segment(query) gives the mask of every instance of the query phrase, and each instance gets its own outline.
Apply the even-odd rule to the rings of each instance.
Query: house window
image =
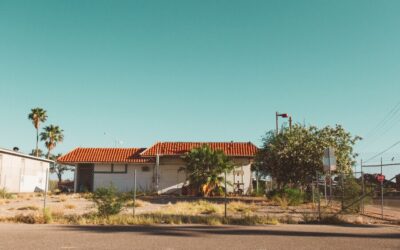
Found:
[[[127,171],[127,167],[126,163],[125,165],[123,165],[117,164],[119,165],[114,165],[112,171],[112,173],[126,173]]]
[[[116,174],[127,173],[127,164],[124,165],[120,164],[112,164],[108,165],[104,164],[105,165],[96,165],[95,168],[94,173],[99,174]]]
[[[142,168],[142,172],[149,172],[150,171],[150,167],[148,166],[142,166],[141,170]]]
[[[94,173],[112,173],[112,164],[110,165],[96,165],[95,168]]]

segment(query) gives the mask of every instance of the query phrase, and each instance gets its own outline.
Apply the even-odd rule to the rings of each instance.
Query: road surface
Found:
[[[400,249],[400,226],[336,226],[314,225],[288,225],[266,226],[225,226],[217,227],[193,225],[129,226],[70,226],[48,225],[6,224],[0,224],[0,249],[128,249],[254,249],[373,249]]]

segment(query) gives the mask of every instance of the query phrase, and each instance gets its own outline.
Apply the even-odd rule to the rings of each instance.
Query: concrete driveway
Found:
[[[340,226],[306,225],[252,226],[220,226],[216,227],[195,225],[171,225],[149,226],[71,226],[49,225],[5,224],[0,224],[0,249],[297,249],[400,249],[400,226]]]

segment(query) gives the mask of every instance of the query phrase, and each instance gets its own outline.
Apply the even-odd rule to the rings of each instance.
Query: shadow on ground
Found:
[[[308,231],[296,231],[296,227],[293,227],[293,230],[286,230],[279,227],[272,226],[264,227],[257,227],[255,230],[254,227],[218,226],[203,226],[199,225],[185,226],[157,225],[147,226],[141,226],[62,226],[61,225],[60,230],[65,230],[82,231],[98,233],[125,233],[127,232],[158,236],[196,237],[211,235],[237,235],[243,236],[247,235],[272,236],[283,236],[306,237],[326,237],[349,238],[368,238],[391,239],[400,239],[400,231],[397,233],[375,233],[380,228],[377,226],[368,226],[371,228],[375,228],[374,233],[367,232],[361,233],[328,232],[320,230]],[[345,230],[350,228],[355,229],[361,229],[367,227],[367,226],[334,226],[338,231]],[[307,225],[303,225],[301,229],[307,229]]]

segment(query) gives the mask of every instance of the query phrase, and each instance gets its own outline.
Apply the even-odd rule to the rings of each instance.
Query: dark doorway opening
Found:
[[[79,164],[77,170],[77,192],[92,192],[93,190],[94,168],[94,164]]]

